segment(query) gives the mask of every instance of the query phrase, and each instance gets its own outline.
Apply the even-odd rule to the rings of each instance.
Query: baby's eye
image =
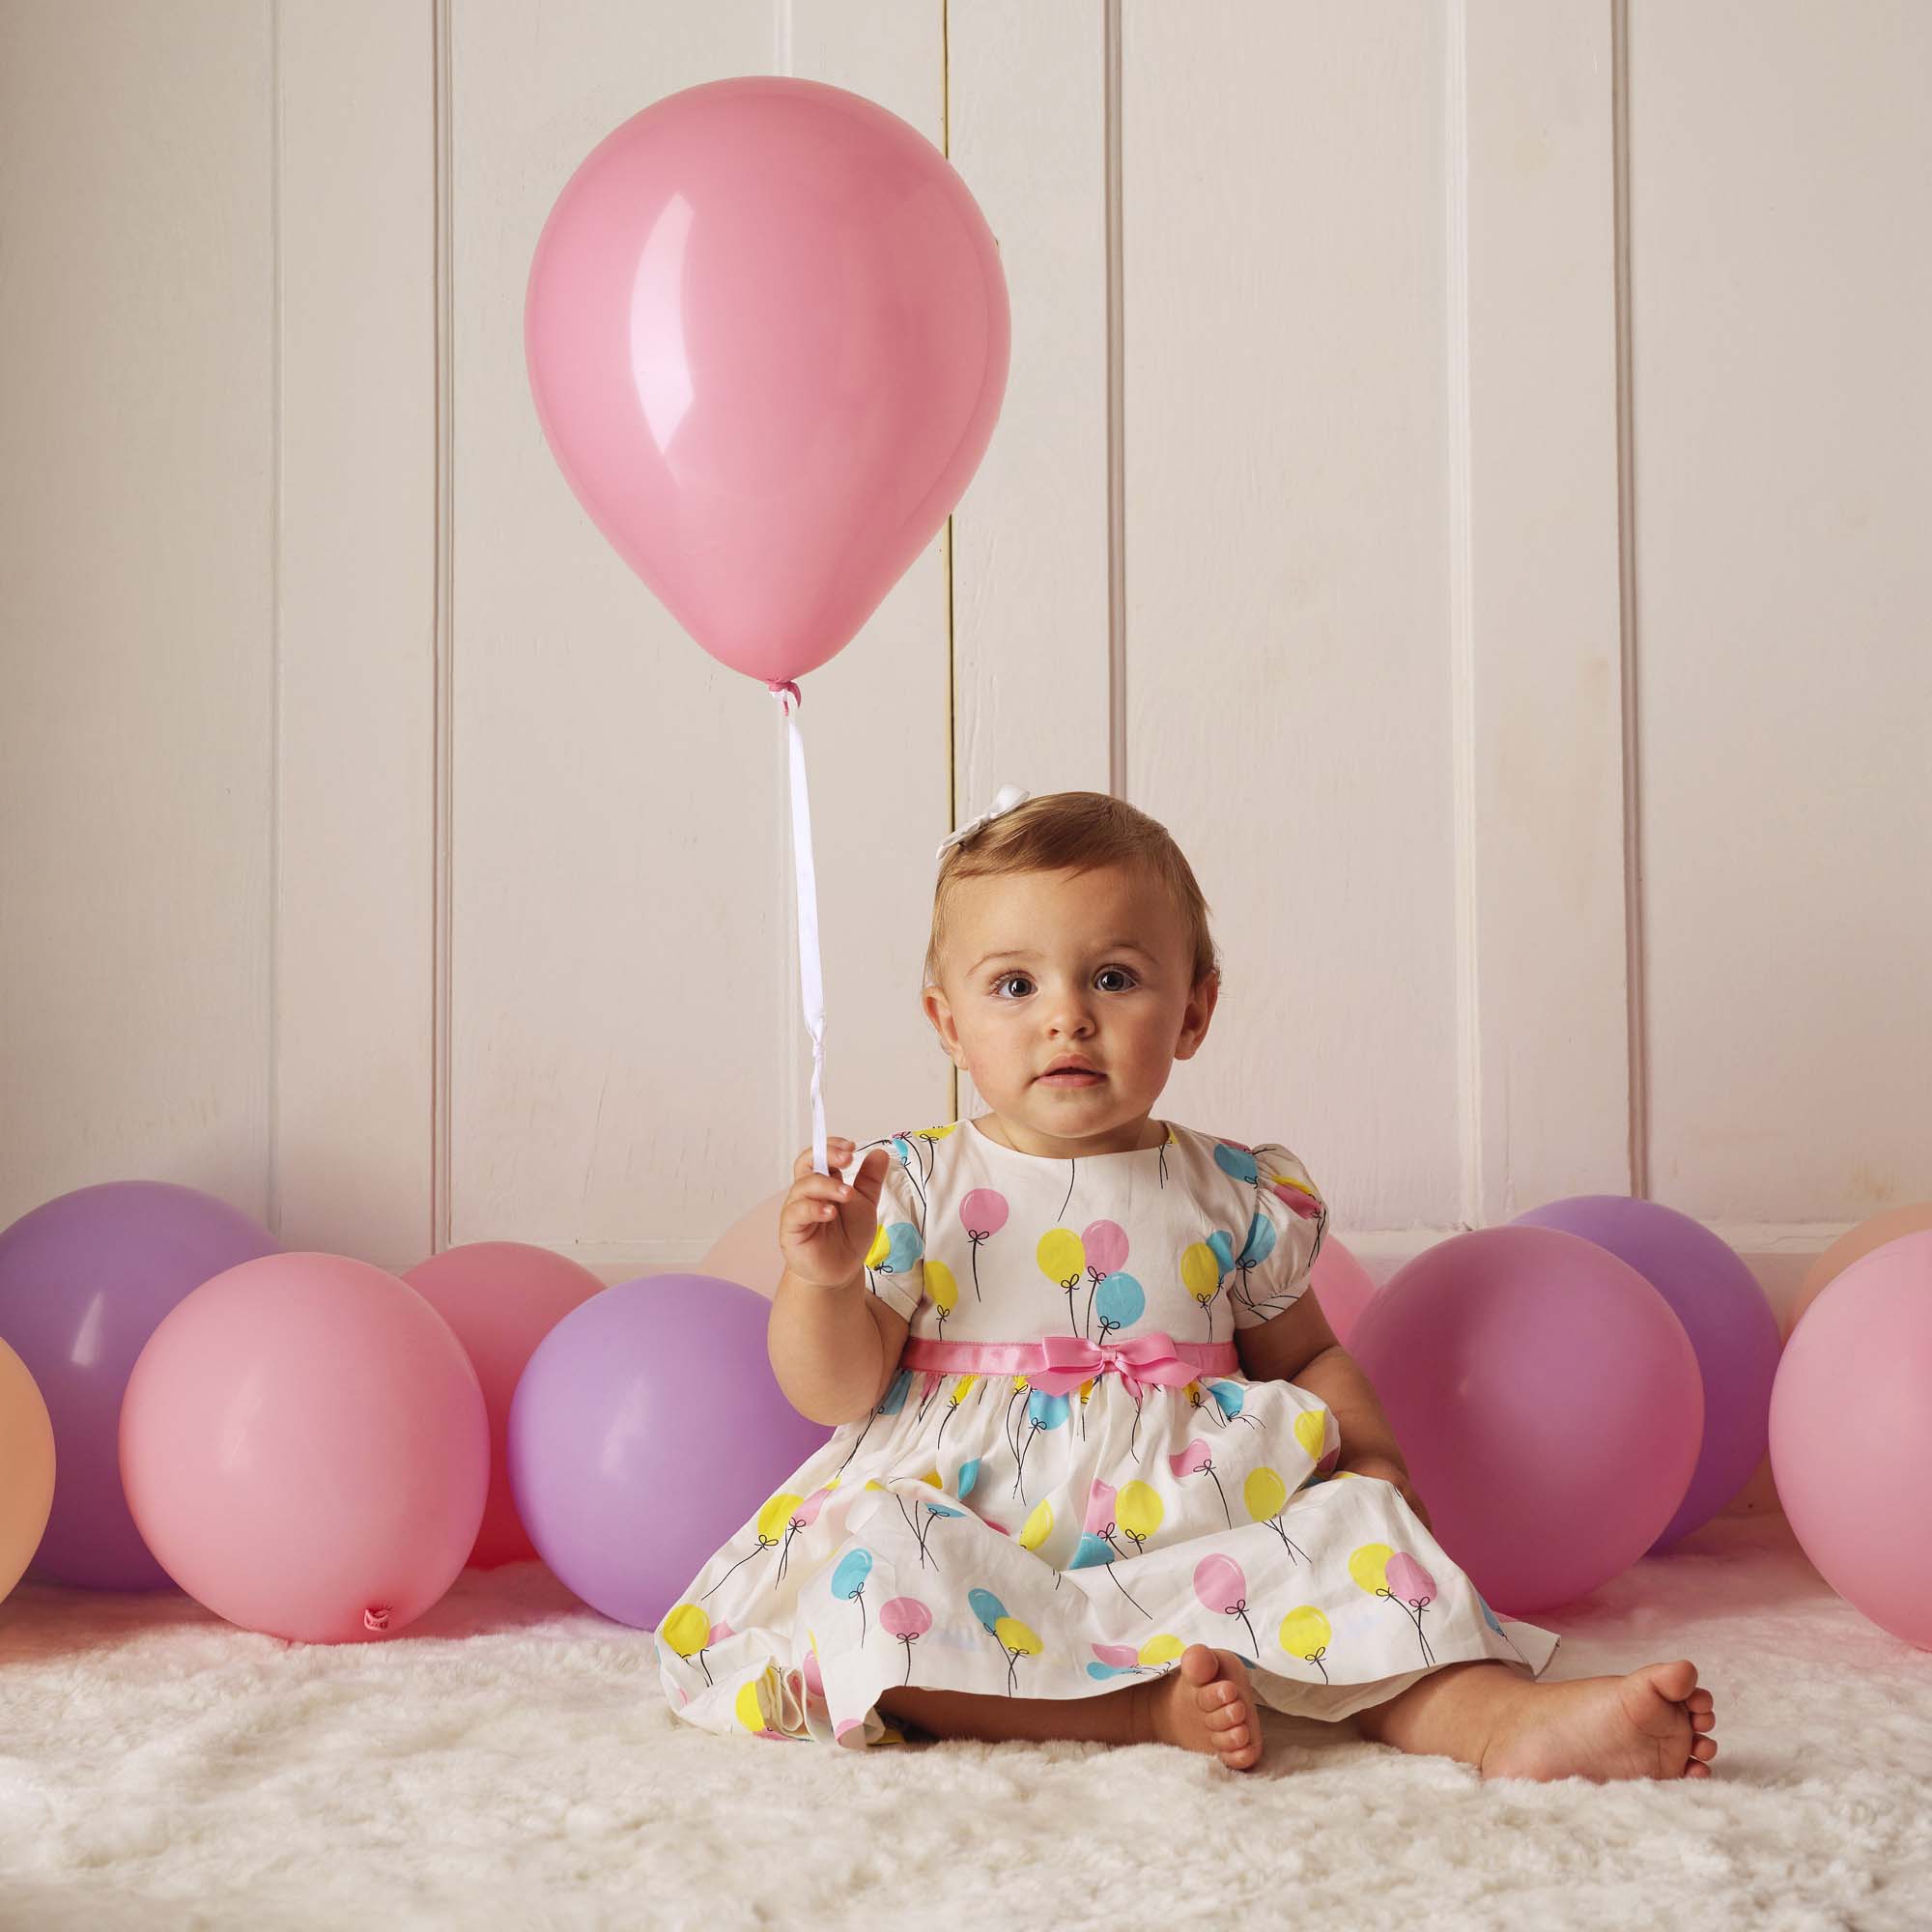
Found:
[[[1022,997],[1008,995],[1005,989],[1015,983],[1025,986],[1032,984],[1027,975],[1012,974],[1004,976],[993,984],[996,997]]]
[[[1126,983],[1118,987],[1103,988],[1103,990],[1126,990],[1138,981],[1129,970],[1116,966],[1110,966],[1101,970],[1096,976],[1096,981],[1109,976],[1115,976]]]

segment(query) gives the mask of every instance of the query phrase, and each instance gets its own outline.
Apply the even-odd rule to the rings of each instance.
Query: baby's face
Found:
[[[1206,1034],[1216,992],[1213,979],[1193,985],[1191,949],[1184,922],[1157,879],[1133,869],[1108,867],[1080,872],[1037,872],[962,880],[949,895],[947,939],[939,986],[925,988],[924,1007],[955,1065],[964,1068],[1024,1151],[1061,1157],[1138,1146],[1143,1126],[1177,1060],[1191,1057]],[[1054,1063],[1071,1056],[1097,1070],[1097,1079],[1050,1078]]]

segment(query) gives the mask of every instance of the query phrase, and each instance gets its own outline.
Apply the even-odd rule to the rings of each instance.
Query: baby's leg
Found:
[[[1363,1736],[1416,1753],[1448,1755],[1476,1766],[1484,1776],[1552,1779],[1577,1775],[1597,1781],[1709,1776],[1708,1762],[1717,1752],[1713,1695],[1697,1685],[1694,1664],[1683,1661],[1646,1665],[1629,1674],[1546,1684],[1526,1681],[1509,1665],[1493,1661],[1469,1662],[1439,1668],[1387,1702],[1355,1714]]]
[[[1196,1644],[1188,1647],[1173,1672],[1119,1690],[1078,1699],[1033,1699],[913,1688],[892,1688],[878,1697],[879,1709],[937,1736],[991,1741],[1062,1739],[1122,1745],[1159,1741],[1217,1755],[1232,1769],[1248,1770],[1261,1756],[1261,1735],[1246,1671],[1238,1658]]]

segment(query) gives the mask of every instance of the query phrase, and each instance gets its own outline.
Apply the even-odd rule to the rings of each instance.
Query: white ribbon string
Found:
[[[802,1003],[812,1044],[811,1106],[814,1169],[820,1175],[829,1174],[823,1086],[825,1013],[812,843],[803,739],[796,716],[801,696],[795,684],[773,681],[770,686],[781,704],[788,738],[791,817]]]

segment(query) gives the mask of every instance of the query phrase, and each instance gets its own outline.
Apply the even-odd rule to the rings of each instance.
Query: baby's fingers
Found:
[[[855,1145],[848,1137],[827,1136],[827,1165],[834,1170],[840,1169],[849,1163]],[[794,1179],[799,1179],[815,1173],[813,1149],[808,1146],[797,1157],[794,1164]]]
[[[853,1177],[853,1183],[862,1199],[875,1209],[882,1191],[884,1179],[891,1155],[887,1149],[878,1148],[868,1151]]]
[[[852,1189],[835,1175],[820,1176],[814,1173],[809,1173],[795,1181],[787,1198],[785,1218],[787,1225],[797,1228],[815,1226],[833,1220],[838,1215],[839,1205],[850,1197]]]

